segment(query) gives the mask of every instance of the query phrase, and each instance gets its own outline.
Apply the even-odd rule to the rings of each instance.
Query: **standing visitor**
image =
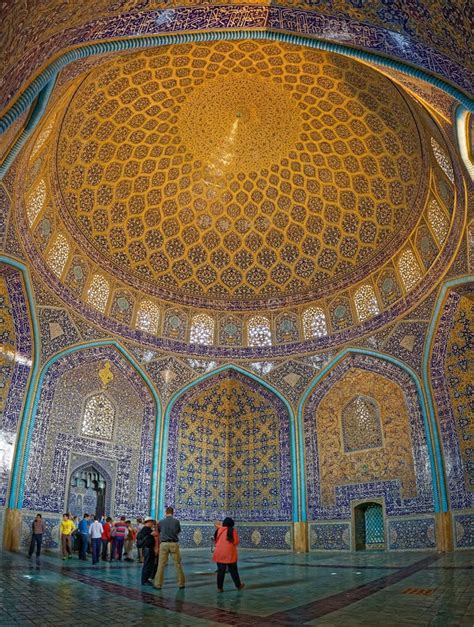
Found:
[[[87,552],[89,533],[89,526],[88,519],[89,521],[89,516],[86,512],[82,519],[79,523],[78,528],[80,540],[79,555],[79,559],[83,560],[87,560]]]
[[[28,556],[30,559],[34,551],[35,546],[36,544],[36,563],[39,564],[43,534],[45,533],[45,526],[41,514],[37,514],[32,524],[32,536],[29,549]]]
[[[111,558],[109,556],[110,551],[109,551],[111,544],[111,525],[112,519],[108,516],[103,524],[102,541],[102,553],[101,557],[103,561],[108,561],[106,560]]]
[[[127,530],[127,535],[124,544],[124,549],[125,561],[133,561],[133,548],[136,537],[136,533],[137,533],[130,520],[126,520]]]
[[[115,559],[121,562],[124,543],[125,539],[127,535],[127,527],[125,519],[125,516],[121,516],[120,521],[114,523],[113,528],[114,531],[112,547],[112,553],[111,562]]]
[[[92,564],[98,563],[100,559],[100,552],[102,539],[103,527],[99,521],[97,516],[94,516],[94,522],[90,525],[89,530],[91,538],[92,556]]]
[[[169,554],[171,554],[175,564],[178,587],[181,589],[185,587],[185,578],[181,563],[181,559],[179,545],[179,535],[181,529],[179,520],[173,517],[174,511],[172,507],[166,507],[165,518],[159,521],[158,526],[158,530],[160,534],[160,541],[158,569],[153,584],[155,588],[161,589],[163,583],[164,569],[168,561]]]
[[[136,523],[136,527],[137,539],[139,533],[143,527],[144,526],[143,522],[141,518],[137,518]],[[143,549],[139,548],[137,542],[137,555],[139,563],[143,563]]]
[[[67,556],[70,560],[72,557],[72,543],[71,536],[75,528],[74,524],[67,513],[65,513],[62,520],[60,524],[60,531],[61,545],[62,559],[65,560]]]
[[[141,585],[152,585],[150,581],[149,581],[153,575],[153,573],[155,562],[155,539],[153,531],[155,521],[151,518],[146,518],[141,529],[137,535],[137,547],[142,550],[144,558],[141,576]]]
[[[239,538],[237,532],[234,527],[234,523],[233,519],[226,517],[222,523],[222,527],[216,529],[215,536],[215,547],[213,555],[213,559],[217,564],[218,569],[217,574],[217,588],[218,592],[223,592],[223,586],[226,570],[228,569],[235,585],[238,590],[242,590],[246,584],[241,583],[238,571],[237,564],[238,555],[237,552],[237,546],[239,543]]]

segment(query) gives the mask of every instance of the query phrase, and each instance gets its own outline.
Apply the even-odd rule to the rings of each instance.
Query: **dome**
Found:
[[[173,308],[171,323],[163,322],[162,333],[186,340],[186,333],[173,331],[197,312],[200,316],[242,312],[243,317],[270,311],[288,314],[281,337],[296,342],[304,328],[304,307],[315,307],[333,319],[326,333],[339,331],[371,317],[403,298],[427,269],[413,251],[423,236],[423,217],[431,198],[429,170],[434,158],[419,105],[388,77],[356,60],[294,44],[254,40],[220,41],[170,45],[113,56],[71,81],[39,133],[28,160],[32,185],[25,184],[29,231],[54,276],[94,308],[126,324],[140,327],[137,303],[145,299],[147,311]],[[242,343],[241,320],[226,320],[221,342]],[[396,262],[402,255],[410,276],[403,286]],[[440,247],[424,238],[433,262]],[[441,207],[438,219],[449,229],[449,214]],[[48,158],[40,156],[42,144],[48,145]]]

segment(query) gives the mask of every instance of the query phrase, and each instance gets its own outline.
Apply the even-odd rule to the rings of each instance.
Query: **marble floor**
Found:
[[[182,550],[187,581],[185,590],[177,590],[173,563],[167,566],[165,585],[161,591],[140,585],[140,566],[136,563],[103,563],[96,565],[73,558],[63,563],[56,553],[43,553],[39,565],[22,554],[0,553],[0,625],[237,625],[241,626],[288,625],[425,625],[474,625],[474,551],[443,555],[431,553],[382,553],[332,554],[322,553],[300,554],[251,550],[240,550],[239,569],[246,590],[236,591],[227,574],[224,594],[216,593],[215,570],[209,550]]]

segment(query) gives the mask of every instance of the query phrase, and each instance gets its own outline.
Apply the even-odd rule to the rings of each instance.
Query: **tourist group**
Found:
[[[182,566],[179,539],[181,528],[179,520],[174,517],[173,507],[166,507],[164,519],[157,521],[149,517],[144,519],[138,518],[135,525],[123,515],[115,523],[111,517],[101,517],[85,514],[81,520],[65,512],[60,525],[60,547],[63,560],[72,559],[73,553],[77,551],[81,560],[88,560],[88,554],[92,554],[92,564],[96,565],[101,561],[136,561],[142,564],[141,585],[161,589],[163,584],[164,570],[170,555],[174,561],[178,587],[185,588],[185,577]],[[222,593],[225,575],[228,570],[237,589],[242,590],[244,586],[240,579],[237,563],[238,559],[237,546],[239,542],[239,537],[232,518],[227,517],[221,522],[216,522],[213,540],[213,560],[217,565],[217,590]],[[32,536],[28,554],[31,559],[36,547],[36,559],[39,564],[45,526],[40,513],[32,523]]]

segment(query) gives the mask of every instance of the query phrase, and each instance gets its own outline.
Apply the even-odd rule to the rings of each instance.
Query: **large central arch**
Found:
[[[288,520],[297,521],[301,499],[298,487],[295,428],[292,409],[287,400],[272,386],[258,377],[235,365],[227,365],[204,375],[183,388],[171,399],[165,414],[163,457],[166,461],[161,468],[161,485],[167,488],[160,493],[160,509],[169,504],[165,500],[173,498],[174,482],[176,481],[178,448],[177,438],[180,419],[185,411],[187,401],[194,398],[202,389],[208,389],[214,384],[221,385],[232,384],[233,379],[238,385],[246,386],[249,390],[249,396],[253,394],[262,399],[275,414],[279,422],[279,432],[277,437],[281,437],[280,448],[280,495],[284,504],[279,512],[275,514],[276,519],[281,520],[284,516]]]

